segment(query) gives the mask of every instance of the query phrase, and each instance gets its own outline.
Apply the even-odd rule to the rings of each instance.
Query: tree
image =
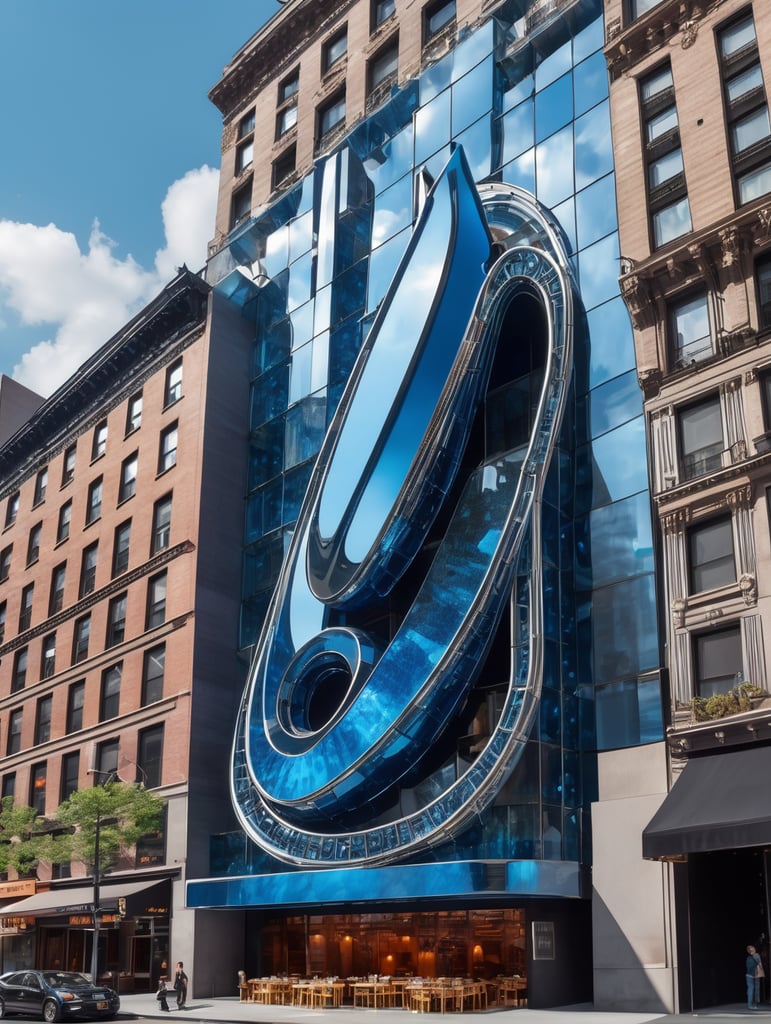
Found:
[[[77,860],[93,870],[98,832],[99,872],[112,864],[118,855],[133,847],[141,836],[158,829],[161,825],[165,801],[138,784],[131,784],[118,781],[109,781],[104,784],[76,791],[59,807],[54,816],[61,831],[48,836],[45,853],[40,856],[57,864]]]
[[[36,868],[46,842],[46,837],[41,834],[41,829],[45,827],[45,822],[33,808],[25,806],[14,806],[13,796],[5,796],[0,803],[0,872],[5,872],[10,866],[21,876],[25,876]]]

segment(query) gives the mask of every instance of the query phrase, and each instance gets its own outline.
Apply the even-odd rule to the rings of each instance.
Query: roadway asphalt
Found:
[[[169,1020],[174,1018],[188,1022],[238,1024],[318,1024],[322,1017],[330,1024],[405,1024],[405,1018],[412,1015],[409,1010],[399,1008],[364,1009],[347,1006],[337,1009],[313,1009],[240,1002],[237,996],[189,999],[183,1010],[177,1010],[170,992],[170,1014],[160,1013],[153,994],[130,994],[121,996],[121,1016]],[[524,1007],[493,1007],[483,1012],[465,1012],[459,1016],[463,1024],[496,1024],[502,1015],[512,1024],[650,1024],[680,1024],[702,1020],[712,1024],[735,1024],[736,1020],[749,1018],[769,1024],[771,1020],[771,1006],[757,1011],[750,1011],[740,1005],[722,1007],[678,1015],[637,1012],[600,1012],[588,1004],[557,1009],[535,1010]],[[442,1015],[434,1013],[430,1016],[437,1019]]]

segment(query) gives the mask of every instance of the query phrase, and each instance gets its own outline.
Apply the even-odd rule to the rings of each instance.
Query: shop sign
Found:
[[[68,922],[70,926],[81,927],[91,927],[93,924],[93,914],[73,914],[69,916]],[[120,919],[118,914],[100,912],[100,921],[102,925],[114,925],[118,923]]]
[[[0,917],[0,931],[5,934],[16,933],[26,930],[33,927],[35,923],[35,918],[21,915],[13,915],[15,916]]]
[[[0,899],[4,899],[23,896],[34,895],[36,891],[36,883],[35,879],[28,879],[24,880],[20,880],[0,882]]]

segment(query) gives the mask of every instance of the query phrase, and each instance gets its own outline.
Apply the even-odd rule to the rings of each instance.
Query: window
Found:
[[[122,663],[118,663],[105,670],[102,676],[100,703],[100,721],[108,720],[116,717],[119,712],[119,704],[122,673]]]
[[[72,445],[65,451],[63,460],[62,481],[62,486],[68,484],[74,477],[76,457],[76,445]]]
[[[138,763],[137,782],[143,782],[147,788],[154,788],[161,785],[162,777],[162,761],[164,726],[160,723],[140,731],[138,739]]]
[[[33,507],[42,503],[45,499],[47,487],[48,473],[47,467],[37,472],[33,501]]]
[[[325,143],[325,139],[331,131],[345,122],[346,110],[345,92],[340,92],[318,110],[317,134],[318,138],[317,148],[322,149]]]
[[[66,562],[55,567],[52,573],[51,588],[49,598],[49,616],[54,615],[62,609],[64,602],[64,593],[66,573]]]
[[[2,783],[1,796],[3,800],[7,797],[14,798],[15,794],[16,772],[12,772],[4,775],[2,779]]]
[[[14,524],[17,518],[20,500],[20,494],[18,491],[8,498],[6,509],[5,527],[7,528]]]
[[[671,66],[667,63],[640,81],[641,113],[644,131],[648,199],[654,246],[659,247],[691,230],[690,208],[687,195]]]
[[[368,95],[370,95],[381,87],[385,88],[384,83],[394,83],[397,77],[398,63],[398,40],[392,40],[389,44],[376,54],[368,64]]]
[[[630,0],[630,14],[632,19],[637,19],[663,1],[661,0]]]
[[[694,642],[695,688],[698,696],[709,697],[715,694],[727,692],[736,686],[740,680],[743,668],[740,629],[737,625],[696,636]]]
[[[673,366],[679,368],[709,358],[713,353],[707,295],[706,290],[702,290],[686,298],[680,298],[669,307],[669,323],[671,335]]]
[[[85,680],[80,680],[71,684],[68,691],[66,729],[68,734],[80,731],[83,727],[83,713],[85,693]]]
[[[73,633],[73,646],[72,663],[76,664],[86,659],[88,656],[90,633],[91,617],[89,613],[76,620]]]
[[[166,370],[165,398],[165,406],[171,405],[181,399],[182,395],[183,367],[181,358]]]
[[[278,92],[278,101],[279,105],[285,102],[298,93],[299,89],[299,70],[296,70],[281,81]]]
[[[247,114],[240,119],[238,130],[238,137],[243,138],[254,131],[256,120],[256,114],[254,108]]]
[[[250,216],[251,210],[252,188],[252,179],[251,179],[235,191],[232,196],[231,203],[231,212],[230,225],[231,229],[235,228]]]
[[[345,28],[332,38],[332,39],[325,43],[322,49],[322,71],[327,72],[339,61],[347,54],[347,28]]]
[[[9,718],[9,725],[7,747],[7,754],[10,755],[19,752],[21,749],[22,721],[23,709],[19,708],[11,712]]]
[[[85,548],[82,556],[81,575],[79,591],[79,597],[81,598],[93,592],[95,585],[98,545],[97,541]]]
[[[146,651],[144,658],[142,688],[142,707],[162,699],[165,664],[165,645],[163,644]]]
[[[170,546],[170,528],[172,505],[172,494],[167,494],[156,502],[154,507],[151,546],[151,554],[154,554]]]
[[[99,744],[97,748],[94,785],[100,785],[116,777],[118,769],[119,739],[112,739]]]
[[[14,657],[11,684],[11,693],[15,693],[20,691],[25,687],[28,659],[28,651],[27,647],[22,647],[15,652]]]
[[[107,441],[108,429],[107,421],[105,419],[95,426],[92,443],[92,461],[97,459],[105,454]]]
[[[61,543],[69,538],[72,507],[72,501],[70,500],[60,507],[57,528],[57,544]]]
[[[65,802],[72,794],[78,790],[79,768],[80,755],[78,750],[71,753],[65,754],[62,758],[61,768],[60,803]]]
[[[35,744],[38,745],[50,741],[51,731],[52,703],[53,699],[50,694],[41,698],[37,702],[37,706],[35,726]]]
[[[138,454],[135,452],[124,460],[121,466],[121,475],[118,499],[119,503],[123,502],[134,496],[136,492],[136,484],[138,461]]]
[[[143,396],[141,392],[129,399],[127,410],[126,435],[130,434],[139,428],[141,424],[143,405]]]
[[[277,114],[276,123],[276,139],[279,139],[294,127],[297,122],[297,107],[295,103],[284,108]]]
[[[108,608],[108,619],[106,639],[106,648],[112,647],[123,642],[125,635],[127,595],[128,594],[124,593],[111,599]]]
[[[49,678],[55,674],[56,648],[56,633],[52,632],[45,637],[42,644],[41,667],[40,675],[42,679]]]
[[[771,124],[752,12],[743,14],[718,33],[719,51],[727,127],[738,202],[743,205],[771,191]]]
[[[146,629],[151,629],[165,622],[166,606],[167,575],[165,571],[150,579],[148,583],[147,614]]]
[[[10,567],[12,548],[12,544],[0,551],[0,582],[7,580],[10,572]]]
[[[47,770],[45,761],[32,766],[30,777],[30,805],[36,812],[39,816],[44,816],[46,808],[46,788]]]
[[[437,3],[429,4],[424,11],[424,44],[428,42],[442,30],[455,21],[456,15],[456,0],[441,0]]]
[[[371,26],[373,30],[384,22],[395,13],[395,0],[373,0],[372,5]]]
[[[758,312],[758,322],[760,330],[768,330],[771,326],[771,254],[766,254],[756,262],[756,281]]]
[[[7,602],[5,601],[0,602],[0,643],[4,642],[5,636],[6,617],[7,609]]]
[[[296,166],[296,145],[289,146],[274,162],[272,169],[272,188],[276,189],[292,175],[294,174]]]
[[[117,526],[115,531],[113,551],[113,561],[112,574],[113,578],[123,573],[128,569],[131,527],[131,519]]]
[[[168,427],[161,433],[158,472],[162,473],[172,468],[176,465],[178,434],[178,428],[176,422]]]
[[[240,174],[252,166],[254,150],[254,139],[250,138],[236,148],[236,158],[235,173]]]
[[[32,619],[32,612],[34,592],[34,583],[30,583],[23,588],[21,592],[21,596],[19,620],[19,631],[21,632],[30,628]]]
[[[100,476],[89,485],[86,514],[86,526],[99,519],[101,515],[102,495],[102,479]]]
[[[26,565],[29,566],[38,561],[40,550],[40,543],[42,531],[42,523],[38,523],[32,527],[29,534]]]
[[[690,593],[697,593],[723,586],[735,582],[736,578],[731,517],[729,515],[704,523],[693,526],[688,533]]]
[[[681,410],[678,418],[682,478],[688,480],[721,468],[724,447],[719,398],[715,397]]]

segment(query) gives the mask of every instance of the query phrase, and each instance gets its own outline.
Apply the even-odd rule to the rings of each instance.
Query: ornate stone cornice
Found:
[[[707,12],[721,4],[724,0],[668,0],[659,3],[645,14],[624,26],[619,18],[607,24],[605,54],[611,78],[615,79],[631,68],[638,62],[674,40],[685,50],[693,45],[698,34],[701,22]]]

